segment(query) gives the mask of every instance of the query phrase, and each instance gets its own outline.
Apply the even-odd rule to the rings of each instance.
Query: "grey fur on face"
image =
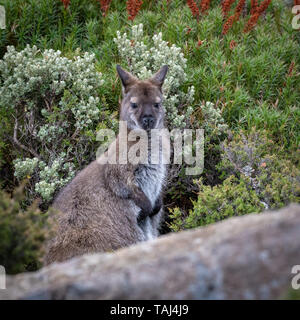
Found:
[[[162,85],[167,72],[167,66],[162,67],[153,77],[145,81],[141,81],[136,78],[119,66],[116,67],[122,84],[123,99],[121,105],[121,109],[120,120],[127,121],[129,129],[139,129],[149,130],[157,128],[163,128],[163,122],[165,114],[162,104],[163,100],[162,89]]]

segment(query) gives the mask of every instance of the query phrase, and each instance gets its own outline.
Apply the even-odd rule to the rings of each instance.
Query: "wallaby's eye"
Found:
[[[159,103],[155,103],[154,106],[155,108],[159,108],[160,106],[160,104]]]
[[[131,107],[134,109],[135,109],[139,106],[135,103],[131,103]]]

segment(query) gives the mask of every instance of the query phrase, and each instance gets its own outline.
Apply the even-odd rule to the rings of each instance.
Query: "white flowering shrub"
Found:
[[[93,62],[95,58],[93,54],[85,53],[83,57],[78,56],[73,60],[61,56],[61,52],[50,49],[41,53],[36,46],[31,47],[27,46],[22,52],[17,52],[13,46],[9,46],[3,60],[0,63],[1,82],[0,93],[0,102],[2,106],[9,107],[13,104],[17,109],[21,103],[26,103],[26,111],[30,113],[39,103],[40,111],[45,119],[51,113],[54,106],[59,107],[60,112],[65,112],[72,113],[75,121],[75,127],[79,129],[88,127],[99,115],[99,110],[97,106],[99,102],[99,98],[94,96],[95,90],[104,82],[101,79],[101,74],[96,72],[95,67]],[[77,101],[70,106],[70,97],[63,97],[65,89],[72,93],[72,99]],[[33,97],[34,101],[27,101],[29,96]],[[61,95],[61,99],[56,98]],[[39,99],[43,101],[36,101]]]
[[[14,162],[15,176],[19,179],[30,178],[31,183],[28,191],[31,197],[40,196],[47,203],[52,200],[54,194],[72,178],[77,170],[90,161],[94,154],[94,135],[100,114],[99,90],[103,82],[101,74],[95,70],[95,58],[93,54],[86,53],[71,59],[61,56],[61,51],[47,50],[42,52],[36,47],[27,46],[23,51],[17,52],[14,47],[8,47],[5,56],[0,62],[0,108],[10,115],[14,122],[11,140],[20,154]]]
[[[40,182],[36,183],[35,187],[35,191],[42,196],[42,198],[49,202],[52,199],[53,195],[56,190],[61,188],[65,185],[74,177],[75,173],[74,168],[74,164],[71,162],[65,162],[65,155],[63,152],[58,158],[54,160],[51,166],[46,165],[46,163],[42,161],[39,162],[39,166],[40,172],[39,171],[40,178]],[[63,175],[66,178],[62,178],[60,174],[61,172],[68,173]]]
[[[37,158],[25,158],[24,160],[18,159],[17,158],[14,162],[15,170],[15,175],[19,180],[23,179],[28,178],[32,175],[35,169],[38,165],[39,161]]]
[[[186,64],[186,60],[180,48],[176,47],[175,45],[169,46],[167,42],[162,39],[162,33],[156,34],[150,40],[143,32],[143,24],[132,26],[130,37],[125,32],[122,36],[118,30],[117,36],[114,40],[117,45],[119,53],[122,59],[122,63],[127,61],[127,69],[141,79],[145,79],[149,77],[155,72],[159,70],[163,65],[168,64],[169,70],[163,88],[165,98],[164,103],[169,126],[176,127],[186,127],[193,111],[191,105],[194,99],[194,86],[189,87],[187,93],[183,92],[179,87],[186,81],[187,77],[185,72]]]
[[[223,134],[228,130],[228,126],[225,122],[222,116],[221,111],[220,109],[215,106],[212,102],[207,101],[204,105],[201,106],[201,111],[204,119],[203,124],[203,128],[205,132],[206,137],[208,138],[212,136],[219,136]]]

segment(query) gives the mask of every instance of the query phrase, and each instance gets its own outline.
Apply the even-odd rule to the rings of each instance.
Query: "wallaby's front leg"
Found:
[[[139,208],[141,208],[141,211],[138,216],[138,221],[145,219],[146,217],[151,215],[152,211],[153,208],[150,200],[140,188],[141,187],[136,186],[133,191],[131,197],[130,197]]]
[[[151,213],[150,212],[150,217],[151,217],[157,214],[161,209],[163,205],[162,197],[163,196],[159,195],[155,202],[154,206]]]
[[[125,199],[131,199],[141,209],[141,213],[138,215],[142,215],[144,217],[149,216],[151,213],[153,208],[151,202],[139,186],[137,185],[133,171],[129,168],[122,165],[111,165],[106,167],[105,173],[105,177],[106,183],[110,190],[114,193],[119,197]]]

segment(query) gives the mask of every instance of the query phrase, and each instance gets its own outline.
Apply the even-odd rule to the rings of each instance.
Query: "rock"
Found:
[[[0,299],[271,299],[280,297],[291,284],[291,270],[293,266],[300,263],[300,205],[291,205],[288,207],[275,212],[268,211],[264,213],[232,218],[206,227],[163,236],[156,240],[119,250],[113,253],[86,255],[74,258],[66,262],[48,266],[37,272],[8,276],[6,290],[0,290]]]

